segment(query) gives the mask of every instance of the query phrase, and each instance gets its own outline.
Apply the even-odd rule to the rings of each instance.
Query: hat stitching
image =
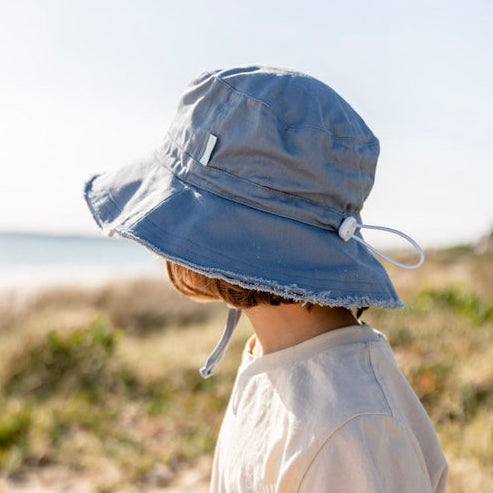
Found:
[[[189,185],[192,185],[201,190],[203,190],[233,202],[247,206],[260,211],[295,221],[332,232],[337,231],[338,226],[341,221],[350,214],[341,213],[332,208],[315,203],[312,204],[326,209],[327,219],[330,215],[337,216],[337,226],[335,223],[331,224],[327,221],[323,223],[314,221],[304,220],[294,215],[285,214],[253,204],[252,202],[232,194],[231,195],[203,185],[202,183],[199,184],[193,179],[195,175],[186,174],[186,177],[175,174],[173,170],[170,170],[176,178]],[[272,189],[258,185],[248,180],[243,180],[237,176],[214,167],[210,166],[210,168],[228,175],[252,185],[262,190],[270,191],[275,191],[281,195],[283,192]],[[296,196],[284,193],[285,196],[303,201],[304,200]]]
[[[159,225],[154,222],[149,216],[153,212],[151,210],[140,218],[139,221],[145,220],[149,225],[159,233],[164,233],[184,241],[194,247],[190,251],[196,252],[198,247],[202,252],[204,249],[204,245],[197,243],[193,239],[176,235],[176,233],[171,233],[165,230]],[[223,250],[219,251],[209,245],[205,248],[216,256],[220,255],[236,262],[246,265],[250,263],[236,257],[231,257],[228,253]],[[371,281],[363,281],[359,279],[354,283],[357,285],[365,285],[372,286],[378,283]],[[301,280],[312,280],[314,275],[296,275],[297,278]],[[120,224],[121,227],[126,228],[119,230],[121,231],[126,231],[136,225],[133,223],[131,224]],[[325,277],[320,281],[325,282],[331,282],[335,279]],[[290,273],[285,279],[292,277],[292,273]],[[120,232],[118,229],[114,228],[116,232]],[[180,194],[185,193],[182,190]],[[159,206],[159,203],[153,210]],[[178,196],[178,194],[173,196],[174,197]],[[165,199],[161,202],[164,203]]]
[[[207,166],[208,169],[213,169],[233,177],[238,180],[252,185],[256,187],[271,191],[291,197],[311,205],[321,206],[321,204],[313,200],[287,192],[263,185],[232,173],[220,167],[214,166],[212,157]],[[189,151],[182,147],[172,135],[167,133],[168,142],[165,142],[157,151],[158,155],[165,152],[164,146],[170,142],[174,143],[182,153],[188,156],[197,163],[200,164],[200,160],[193,156]],[[360,209],[349,209],[344,211],[340,211],[329,206],[322,206],[334,212],[340,214],[351,214],[358,213]],[[361,168],[358,162],[358,171],[361,176]],[[184,169],[188,167],[182,163],[181,163]],[[169,169],[175,174],[171,168]],[[164,162],[160,163],[164,165]]]
[[[331,231],[337,230],[338,225],[332,225],[328,223],[319,223],[315,221],[310,222],[290,215],[284,215],[254,206],[246,200],[235,196],[213,190],[209,188],[201,182],[200,186],[193,178],[197,175],[188,173],[183,173],[179,174],[174,170],[179,166],[167,166],[160,154],[165,152],[163,148],[158,150],[156,157],[160,164],[168,169],[179,179],[188,184],[230,200],[273,214],[324,229]],[[359,214],[359,210],[353,209],[341,211],[306,198],[280,190],[262,185],[229,172],[213,165],[211,160],[206,169],[216,171],[232,177],[236,180],[249,184],[256,188],[281,195],[291,199],[319,208],[323,208],[328,214],[339,216],[340,222],[349,215],[355,214]],[[187,155],[198,165],[200,164],[194,156],[184,149],[170,136],[169,141],[176,145],[180,152]],[[183,170],[188,171],[187,167],[180,161]]]
[[[128,228],[132,228],[137,223],[144,219],[148,220],[147,217],[149,215],[155,210],[172,198],[176,198],[186,192],[188,190],[183,190],[167,197],[159,201],[159,202],[149,209],[144,211],[140,215],[136,215],[135,217],[121,223],[121,226]],[[150,219],[149,222],[153,222]]]
[[[172,197],[175,197],[184,193],[187,190],[183,190],[172,195],[164,198],[165,199],[160,199],[159,202],[154,205],[149,209],[146,209],[139,214],[130,215],[120,222],[120,226],[130,228],[168,200]],[[124,209],[119,203],[114,196],[111,190],[108,190],[108,199],[115,207],[121,214]],[[114,228],[113,231],[117,231]]]
[[[132,221],[125,221],[112,230],[121,236],[125,236],[123,233],[140,221],[144,220],[152,225],[157,231],[162,233],[163,229],[152,221],[148,216],[156,209],[172,197],[170,196],[162,200],[143,214],[135,216]],[[212,248],[208,247],[209,251],[219,254],[236,262],[244,263],[241,259],[230,257],[223,251],[216,251]],[[88,200],[89,207],[99,225],[101,222],[101,217],[92,206],[92,202]],[[203,245],[200,245],[189,238],[179,237],[179,238],[196,247],[203,249]],[[123,209],[109,192],[108,198],[119,211]],[[87,185],[85,194],[87,198],[92,194],[94,200],[94,195],[90,189],[91,180]],[[357,285],[375,285],[376,283],[370,281],[368,282],[358,280]],[[303,276],[297,275],[296,277],[301,280],[304,279],[312,279],[312,276]],[[329,278],[324,278],[323,282],[331,282],[334,280]],[[187,190],[184,190],[172,196],[173,198],[185,192]],[[190,187],[195,185],[184,182],[184,185]],[[177,180],[182,182],[184,181],[174,175]],[[206,190],[203,190],[207,193],[215,194]],[[227,198],[221,197],[225,200],[230,200]],[[170,236],[178,237],[176,234]],[[264,213],[268,213],[270,212],[260,211]],[[97,178],[97,174],[93,179]]]
[[[227,86],[236,93],[246,98],[262,105],[269,109],[276,118],[278,120],[283,124],[285,130],[303,129],[304,128],[318,130],[329,135],[334,140],[338,140],[359,142],[371,146],[378,145],[379,143],[378,139],[374,136],[373,136],[367,140],[361,139],[354,136],[345,136],[337,135],[332,132],[325,126],[307,125],[295,125],[287,122],[281,117],[277,113],[273,107],[266,102],[247,93],[241,91],[237,89],[229,83],[213,74],[209,74],[217,81]]]
[[[172,236],[188,243],[195,248],[199,248],[204,251],[204,245],[197,243],[190,238],[179,236],[175,234],[171,234],[158,225],[146,215],[141,218],[148,222],[159,231],[164,232],[170,236]],[[249,265],[252,263],[243,260],[236,257],[232,257],[222,250],[221,251],[217,250],[209,245],[207,245],[207,250],[217,255],[221,255],[223,257],[245,265]],[[359,280],[354,284],[359,285],[364,285],[373,286],[377,284],[376,282]],[[313,280],[313,275],[302,275],[297,274],[296,277],[301,280]],[[333,282],[335,279],[325,277],[320,281],[327,282]],[[284,278],[293,277],[292,272]],[[125,225],[126,229],[129,226]]]

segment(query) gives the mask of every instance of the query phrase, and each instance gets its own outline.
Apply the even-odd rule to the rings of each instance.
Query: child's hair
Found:
[[[292,304],[297,302],[294,300],[285,298],[268,292],[244,288],[240,286],[231,284],[221,279],[208,277],[178,264],[166,260],[166,267],[169,280],[176,289],[183,294],[190,297],[202,298],[213,301],[223,301],[230,305],[241,309],[254,307],[260,304],[264,304],[277,306],[281,304]],[[361,315],[369,307],[358,307],[356,313],[356,318],[359,319]],[[314,304],[308,302],[303,305],[310,311]]]
[[[180,265],[166,261],[166,267],[168,275],[170,281],[177,290],[186,296],[202,298],[215,301],[223,301],[230,305],[241,309],[254,307],[260,304],[275,305],[296,303],[295,300],[287,299],[277,295],[268,292],[243,288],[243,287],[231,284],[221,279],[211,278]],[[307,303],[311,307],[313,304]]]

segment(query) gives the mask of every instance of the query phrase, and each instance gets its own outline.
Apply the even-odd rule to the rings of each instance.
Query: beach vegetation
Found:
[[[64,287],[47,290],[21,300],[6,296],[0,307],[0,470],[5,478],[53,467],[64,467],[73,476],[89,477],[94,491],[148,491],[169,486],[182,470],[210,460],[245,341],[252,329],[242,320],[227,355],[214,377],[203,381],[197,370],[219,338],[227,309],[218,304],[195,304],[173,291],[163,280],[138,280],[125,283],[117,282],[96,288]],[[490,254],[476,255],[468,247],[432,252],[419,274],[388,268],[407,306],[401,310],[371,309],[364,313],[363,319],[385,334],[393,348],[397,362],[430,415],[450,465],[450,493],[493,491],[493,324],[491,289],[493,272]]]

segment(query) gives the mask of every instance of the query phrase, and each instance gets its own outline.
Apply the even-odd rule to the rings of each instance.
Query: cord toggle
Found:
[[[340,238],[346,242],[352,239],[364,245],[368,250],[399,267],[407,269],[414,269],[420,267],[424,261],[424,254],[423,250],[415,240],[401,231],[391,228],[381,226],[367,225],[361,224],[357,222],[356,218],[349,216],[342,221],[337,231]],[[362,228],[385,231],[400,236],[410,243],[416,250],[420,258],[415,264],[403,264],[389,257],[371,245],[361,238],[355,235],[356,230]]]

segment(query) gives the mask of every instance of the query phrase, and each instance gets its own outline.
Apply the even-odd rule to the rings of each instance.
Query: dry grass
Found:
[[[63,288],[47,290],[21,302],[12,296],[0,306],[0,407],[0,467],[4,475],[29,475],[30,471],[61,465],[78,475],[89,477],[96,491],[145,491],[149,488],[167,485],[183,467],[211,454],[234,377],[235,357],[224,363],[222,375],[205,382],[197,372],[220,335],[226,311],[221,305],[196,304],[179,295],[162,281],[139,280],[95,289]],[[239,326],[239,339],[232,344],[232,353],[238,354],[248,328],[244,323]]]
[[[0,306],[0,406],[0,466],[4,474],[17,475],[57,465],[89,478],[95,491],[143,491],[168,484],[183,466],[193,464],[202,457],[210,457],[244,342],[251,329],[244,320],[216,376],[204,382],[196,371],[217,341],[225,316],[225,309],[218,305],[195,304],[183,298],[160,281],[136,281],[91,289],[52,289],[29,299],[4,298]],[[491,254],[478,256],[466,248],[431,253],[425,266],[417,273],[389,268],[394,281],[409,307],[399,311],[369,310],[364,318],[389,337],[398,362],[434,421],[450,465],[450,493],[493,492],[493,310],[492,306],[493,264]]]
[[[367,317],[371,324],[386,334],[393,347],[398,363],[423,403],[435,425],[450,466],[448,492],[453,493],[479,492],[484,493],[493,492],[493,291],[493,257],[490,253],[476,256],[469,248],[463,248],[429,253],[426,265],[417,274],[404,271],[392,271],[392,276],[409,306],[403,310],[391,312],[371,309]]]

